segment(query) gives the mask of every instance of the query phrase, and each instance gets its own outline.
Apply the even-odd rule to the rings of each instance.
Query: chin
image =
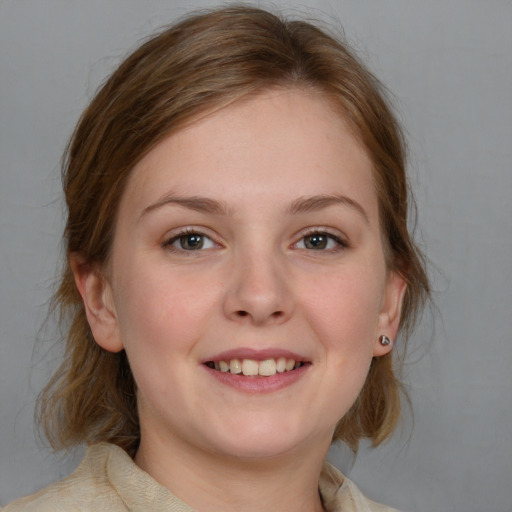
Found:
[[[261,425],[257,425],[253,424],[244,427],[240,425],[230,428],[226,437],[223,436],[211,445],[217,446],[217,450],[224,453],[229,456],[241,459],[257,459],[278,457],[295,452],[304,448],[310,438],[315,437],[305,432],[299,432],[288,425],[277,424]],[[327,435],[329,443],[332,433]]]
[[[284,439],[283,442],[276,442],[273,440],[268,442],[253,439],[252,441],[243,444],[233,443],[229,446],[223,447],[222,452],[229,457],[244,460],[254,460],[276,458],[293,452],[298,446]]]

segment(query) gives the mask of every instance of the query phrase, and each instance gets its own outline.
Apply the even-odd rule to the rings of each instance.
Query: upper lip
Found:
[[[289,350],[274,348],[261,349],[245,348],[236,348],[216,354],[203,360],[203,364],[212,361],[214,362],[219,361],[227,361],[235,359],[243,360],[244,359],[249,359],[258,361],[262,361],[268,359],[277,359],[281,357],[301,362],[308,362],[309,360],[304,356]]]

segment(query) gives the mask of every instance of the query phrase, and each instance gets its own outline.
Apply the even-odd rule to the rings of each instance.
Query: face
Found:
[[[370,159],[341,118],[320,95],[293,90],[275,90],[232,105],[201,120],[161,142],[134,168],[121,201],[106,281],[91,272],[77,276],[96,341],[110,352],[125,349],[136,381],[143,443],[160,442],[218,456],[263,457],[293,452],[303,447],[328,447],[337,421],[349,410],[364,383],[372,358],[390,351],[377,341],[381,334],[395,337],[404,285],[397,276],[387,272],[379,228],[378,207]]]

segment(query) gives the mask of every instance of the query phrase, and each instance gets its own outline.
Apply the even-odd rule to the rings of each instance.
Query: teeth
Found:
[[[240,374],[242,371],[242,366],[241,362],[237,359],[234,359],[230,361],[229,366],[230,372],[234,374]]]
[[[276,368],[277,372],[281,373],[285,371],[286,369],[286,358],[282,357],[281,357],[277,360],[276,364]]]
[[[221,360],[213,363],[214,368],[222,372],[229,372],[233,374],[242,374],[245,376],[272,376],[278,373],[282,373],[286,371],[291,371],[298,367],[302,366],[302,362],[291,359],[287,359],[284,357],[280,357],[277,359],[271,358],[261,361],[246,359],[241,360],[237,359],[233,359],[228,361]]]
[[[271,376],[276,374],[276,361],[273,359],[269,359],[262,361],[259,365],[259,375],[266,376]]]
[[[248,359],[244,359],[242,363],[242,373],[246,376],[254,376],[258,375],[259,370],[259,366],[257,361]]]

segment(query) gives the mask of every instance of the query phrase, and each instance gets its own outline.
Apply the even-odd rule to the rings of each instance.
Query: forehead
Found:
[[[376,209],[371,160],[342,116],[323,95],[315,91],[288,89],[277,89],[246,98],[201,118],[173,134],[153,148],[133,169],[122,203],[130,203],[130,209],[143,209],[149,203],[168,193],[221,197],[235,206],[245,204],[249,196],[264,199],[271,196],[278,201],[291,201],[298,196],[331,193],[353,194],[355,199],[365,203],[370,210]]]

